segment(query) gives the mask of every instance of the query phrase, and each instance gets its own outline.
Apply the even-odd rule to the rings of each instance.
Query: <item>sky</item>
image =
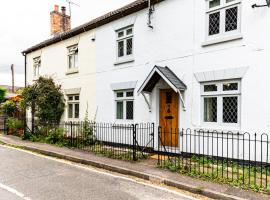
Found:
[[[55,3],[60,6],[66,6],[68,11],[68,3],[64,0],[7,0],[1,1],[0,10],[0,85],[11,85],[11,76],[10,67],[13,63],[15,67],[15,85],[22,86],[24,85],[24,58],[21,53],[24,50],[46,39],[50,38],[50,13],[54,8]],[[134,1],[135,0],[71,0],[80,6],[72,6],[72,28],[76,27],[97,17]]]

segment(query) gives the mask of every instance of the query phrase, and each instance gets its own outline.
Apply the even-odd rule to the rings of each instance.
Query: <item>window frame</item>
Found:
[[[70,94],[66,95],[67,97],[67,119],[72,120],[78,120],[80,119],[80,94]],[[79,114],[77,118],[75,116],[76,107],[77,103],[79,106]],[[70,119],[69,114],[69,105],[72,105],[72,116]],[[76,100],[75,96],[76,98],[78,95],[79,99],[79,100]],[[69,100],[69,97],[72,97],[72,100]]]
[[[201,96],[200,94],[201,102],[201,123],[206,126],[225,127],[234,127],[238,128],[240,127],[241,119],[241,89],[242,85],[241,84],[241,80],[237,79],[235,80],[230,80],[218,81],[201,83]],[[238,101],[237,110],[237,123],[227,123],[223,122],[223,97],[237,97]],[[212,97],[216,97],[217,99],[217,122],[206,122],[204,119],[204,100],[205,98],[209,98]],[[236,90],[223,91],[223,85],[230,83],[237,83],[238,85],[238,89]],[[217,91],[211,92],[204,92],[204,86],[207,85],[211,85],[216,83],[217,87]]]
[[[134,26],[132,25],[116,30],[115,32],[116,34],[116,56],[117,60],[127,59],[129,58],[133,58],[134,54]],[[132,39],[132,50],[131,48],[132,53],[128,55],[127,52],[127,43],[128,39]],[[120,42],[123,41],[123,56],[119,56],[119,42]],[[127,35],[127,30],[130,30],[128,29],[132,29],[132,33],[129,35]],[[119,37],[119,33],[122,32],[123,32],[123,36]]]
[[[79,53],[78,44],[74,45],[73,45],[69,47],[67,47],[67,63],[68,63],[67,67],[68,71],[77,70],[78,70],[79,66]],[[71,56],[73,60],[73,65],[75,66],[70,66],[70,60]],[[76,60],[76,54],[77,56],[77,62],[75,62]]]
[[[115,114],[114,116],[115,120],[120,121],[133,121],[134,119],[135,104],[134,103],[135,102],[134,98],[134,90],[132,89],[129,89],[125,90],[120,90],[114,91],[115,105]],[[129,102],[131,101],[133,102],[133,118],[131,119],[127,119],[127,113],[126,115],[127,109],[127,102]],[[123,102],[123,119],[118,119],[117,116],[118,112],[117,114],[117,103],[119,102]],[[127,97],[127,93],[129,92],[132,92],[133,94],[131,97]],[[123,92],[123,97],[117,97],[117,94]]]
[[[235,0],[231,2],[227,3],[226,4],[226,0],[220,0],[220,5],[212,8],[209,7],[209,2],[212,0],[206,0],[206,27],[205,29],[206,41],[212,40],[229,37],[232,36],[240,35],[241,33],[241,20],[242,0]],[[235,30],[230,31],[226,32],[225,28],[226,20],[226,10],[227,10],[234,7],[237,7],[238,11],[237,20],[237,29]],[[209,34],[209,15],[217,12],[220,12],[220,31],[218,34],[210,35]]]
[[[36,79],[40,77],[41,60],[41,57],[40,56],[38,57],[33,58],[33,75],[34,79]]]

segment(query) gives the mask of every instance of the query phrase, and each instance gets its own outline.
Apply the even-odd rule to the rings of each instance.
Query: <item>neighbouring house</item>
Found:
[[[14,86],[14,90],[16,91],[13,92],[12,86],[6,85],[0,85],[0,88],[3,88],[7,90],[7,93],[5,99],[8,100],[15,97],[21,97],[21,95],[15,92],[21,89],[23,89],[23,87],[18,86]]]
[[[50,75],[61,85],[66,94],[67,106],[64,120],[82,120],[88,103],[92,120],[95,115],[96,120],[102,122],[124,123],[155,122],[157,132],[158,126],[174,129],[191,128],[197,130],[222,130],[235,132],[248,131],[267,131],[270,126],[270,95],[266,94],[269,76],[267,68],[269,64],[268,57],[270,44],[268,38],[270,31],[267,25],[270,21],[270,9],[266,7],[254,9],[250,6],[255,3],[265,3],[265,0],[253,0],[249,1],[237,0],[151,0],[149,5],[149,0],[137,0],[130,4],[73,29],[58,33],[53,37],[24,51],[27,63],[26,70],[27,84],[31,84],[39,75]],[[66,17],[65,13],[59,13],[57,6],[51,15],[56,14],[60,17]],[[158,141],[157,134],[154,141]]]

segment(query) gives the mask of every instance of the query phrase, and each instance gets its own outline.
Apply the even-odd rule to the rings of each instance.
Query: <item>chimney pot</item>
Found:
[[[70,15],[69,17],[66,13],[66,7],[62,6],[61,9],[60,13],[59,10],[59,6],[57,5],[55,5],[54,11],[50,13],[50,17],[51,31],[51,35],[57,35],[57,34],[66,32],[70,30],[71,28]]]
[[[59,5],[54,5],[54,11],[59,12]]]

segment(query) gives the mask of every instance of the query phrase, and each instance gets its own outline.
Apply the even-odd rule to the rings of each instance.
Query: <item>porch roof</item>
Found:
[[[160,79],[162,79],[177,93],[179,92],[177,91],[182,91],[187,89],[187,86],[176,76],[174,72],[173,72],[167,67],[165,67],[155,66],[147,77],[146,79],[138,91],[139,95],[142,92],[151,92]]]

